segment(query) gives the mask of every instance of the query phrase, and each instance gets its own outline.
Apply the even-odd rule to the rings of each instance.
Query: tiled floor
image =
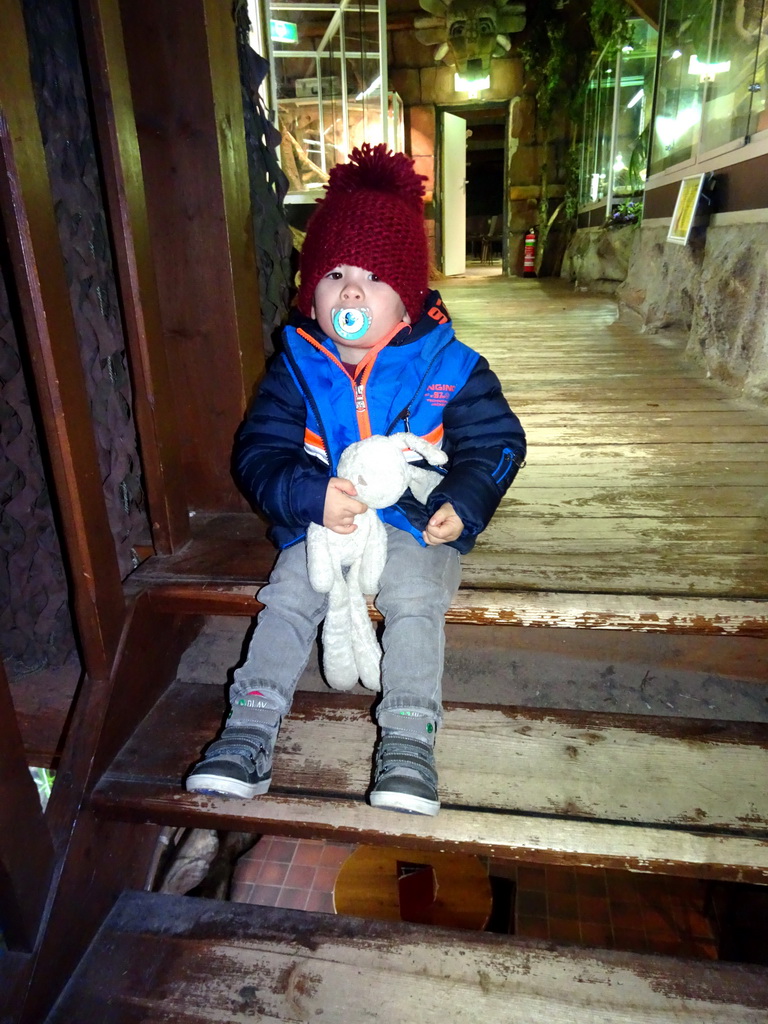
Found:
[[[707,885],[702,881],[616,871],[551,867],[493,860],[488,865],[492,880],[505,880],[507,884],[493,887],[499,898],[512,902],[497,919],[509,922],[508,930],[519,936],[594,947],[659,953],[716,960],[717,944]],[[233,897],[236,901],[296,909],[334,912],[333,889],[340,868],[355,846],[318,841],[263,837],[239,862],[233,883]]]
[[[264,836],[240,859],[233,878],[232,898],[236,901],[275,907],[334,913],[333,889],[340,868],[355,846],[314,840],[296,840]]]
[[[702,881],[608,870],[578,869],[492,862],[489,873],[512,878],[516,884],[515,935],[525,937],[640,952],[653,952],[697,958],[717,959],[717,945],[707,884]]]

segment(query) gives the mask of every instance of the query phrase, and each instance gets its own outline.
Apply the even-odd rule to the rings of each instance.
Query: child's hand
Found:
[[[344,478],[333,477],[329,480],[324,505],[323,526],[339,534],[350,534],[356,530],[357,526],[354,522],[355,515],[365,512],[368,506],[355,498],[357,492],[352,482]]]
[[[444,503],[431,517],[422,535],[427,545],[433,546],[450,542],[459,538],[464,528],[464,524],[450,503]]]

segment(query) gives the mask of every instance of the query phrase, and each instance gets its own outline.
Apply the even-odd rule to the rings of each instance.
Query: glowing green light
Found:
[[[298,42],[298,27],[296,23],[270,19],[270,36],[273,41],[285,43],[294,43]]]

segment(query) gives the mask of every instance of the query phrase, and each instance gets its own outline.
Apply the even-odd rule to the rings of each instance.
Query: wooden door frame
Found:
[[[502,255],[502,274],[509,275],[509,262],[507,228],[509,217],[509,192],[507,179],[508,151],[509,101],[492,100],[486,101],[478,100],[461,104],[442,104],[435,107],[435,175],[435,238],[436,258],[441,270],[444,266],[442,228],[442,169],[443,151],[442,112],[448,112],[463,117],[469,122],[472,112],[477,110],[497,108],[504,111],[505,121],[504,145]]]

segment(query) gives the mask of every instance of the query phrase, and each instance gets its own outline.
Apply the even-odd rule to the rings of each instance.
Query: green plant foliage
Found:
[[[528,9],[527,39],[519,51],[527,76],[534,82],[537,111],[536,123],[538,139],[547,154],[553,152],[557,126],[566,122],[570,125],[570,142],[566,158],[560,161],[554,174],[549,165],[550,156],[545,157],[541,167],[537,222],[538,245],[537,263],[541,264],[550,230],[558,217],[566,234],[574,230],[578,208],[579,150],[578,127],[581,123],[588,77],[596,55],[608,45],[617,49],[631,44],[633,32],[630,20],[634,15],[625,0],[542,0]],[[552,211],[551,186],[555,181],[566,186],[563,200]],[[637,144],[636,165],[642,160],[646,140],[641,138]]]
[[[31,767],[30,771],[37,788],[39,797],[41,802],[42,809],[45,810],[50,796],[55,778],[55,772],[39,767]]]
[[[639,223],[642,218],[642,201],[635,199],[628,199],[615,208],[610,218],[605,221],[604,226],[612,228],[630,224],[634,224]]]
[[[591,0],[589,15],[589,27],[597,50],[602,51],[606,45],[617,49],[632,43],[633,32],[632,27],[628,22],[631,12],[625,0]]]
[[[648,122],[641,133],[636,137],[630,156],[628,170],[630,187],[639,192],[643,190],[643,181],[642,172],[646,169],[651,123]]]
[[[574,45],[573,30],[573,16],[567,20],[562,12],[546,2],[539,5],[532,13],[527,41],[520,48],[520,56],[527,74],[536,82],[537,121],[539,128],[546,129],[557,113],[571,114],[588,72],[591,54],[591,47],[585,38],[583,46]],[[576,16],[577,23],[584,20]]]

